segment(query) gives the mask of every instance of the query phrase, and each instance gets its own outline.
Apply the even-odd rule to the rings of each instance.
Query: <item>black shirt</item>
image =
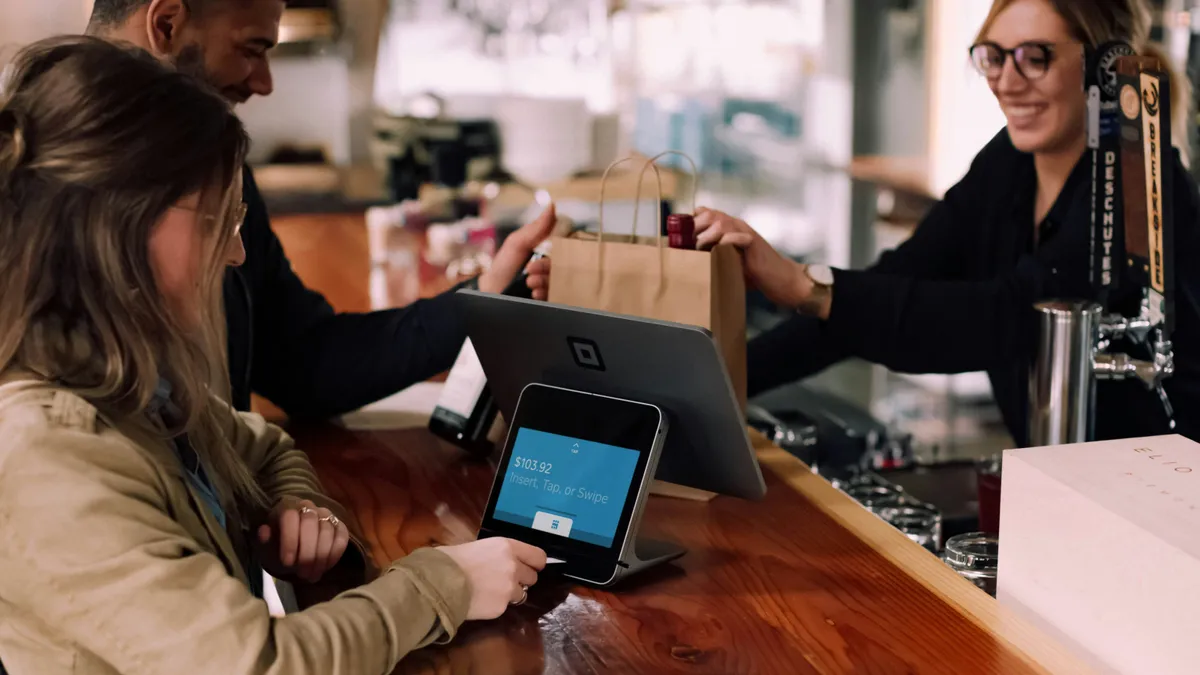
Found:
[[[978,154],[966,176],[930,211],[911,238],[867,271],[836,271],[831,315],[826,322],[798,315],[751,342],[748,348],[749,387],[751,395],[819,371],[846,357],[859,357],[902,372],[948,374],[986,370],[1007,428],[1019,444],[1027,445],[1028,378],[1037,331],[1035,302],[1046,299],[1087,298],[1093,296],[1089,281],[1091,156],[1085,152],[1041,225],[1036,247],[1033,226],[1036,177],[1032,155],[1017,150],[1004,130]],[[1173,336],[1176,371],[1164,384],[1174,408],[1178,433],[1200,441],[1200,266],[1188,263],[1200,256],[1200,234],[1196,187],[1174,151],[1169,159],[1174,175],[1176,301],[1177,321]],[[1095,432],[1097,440],[1169,434],[1168,420],[1157,395],[1138,381],[1098,382]],[[1130,298],[1113,300],[1127,305]]]
[[[465,325],[451,293],[416,302],[404,308],[366,313],[336,313],[322,295],[305,287],[293,271],[279,241],[271,229],[266,207],[248,168],[244,172],[244,198],[249,209],[241,232],[247,252],[245,265],[228,271],[224,287],[233,403],[238,410],[249,410],[251,390],[267,398],[293,417],[326,417],[354,410],[451,368],[465,338]]]

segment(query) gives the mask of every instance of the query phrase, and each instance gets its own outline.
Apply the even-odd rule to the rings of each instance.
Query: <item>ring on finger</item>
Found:
[[[522,591],[521,597],[517,600],[510,603],[513,606],[519,606],[525,604],[528,598],[528,586],[520,583],[520,587]]]
[[[331,525],[335,527],[340,524],[340,520],[333,514],[319,518],[319,522],[327,522]]]
[[[318,512],[313,508],[306,506],[300,508],[299,512],[302,516],[310,513],[315,514]]]

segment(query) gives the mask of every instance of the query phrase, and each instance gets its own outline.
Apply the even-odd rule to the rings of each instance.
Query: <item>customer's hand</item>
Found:
[[[698,208],[694,216],[697,235],[697,248],[710,249],[718,244],[730,244],[742,250],[746,275],[750,283],[759,289],[772,301],[789,308],[799,308],[807,302],[813,291],[813,283],[803,271],[803,266],[781,255],[744,221],[719,211],[706,208]]]
[[[288,581],[297,580],[314,583],[339,562],[349,542],[349,530],[327,509],[319,507],[311,501],[285,497],[272,511],[267,522],[259,527],[256,540],[256,550],[265,570],[275,578]]]
[[[551,261],[549,257],[544,257],[539,259],[531,261],[526,267],[525,271],[527,276],[526,282],[528,287],[531,289],[533,298],[539,300],[546,300],[548,296],[550,281]]]
[[[471,597],[467,620],[492,620],[502,615],[509,605],[524,602],[528,588],[538,583],[538,572],[546,566],[546,554],[539,548],[510,539],[500,538],[489,538],[465,544],[442,547],[438,549],[451,557],[465,573],[470,583]]]
[[[557,221],[555,206],[551,203],[536,220],[525,225],[508,236],[494,258],[489,269],[480,276],[478,284],[481,291],[492,293],[502,293],[513,280],[533,253],[535,248],[550,236]]]

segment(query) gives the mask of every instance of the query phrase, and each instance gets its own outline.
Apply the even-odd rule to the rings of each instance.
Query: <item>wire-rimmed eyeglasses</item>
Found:
[[[244,202],[240,202],[234,209],[230,216],[230,221],[233,225],[233,236],[238,236],[244,222],[248,209],[248,205]],[[203,213],[195,208],[180,206],[172,206],[171,208],[194,212],[198,214],[203,218],[207,220],[217,220],[218,216]]]

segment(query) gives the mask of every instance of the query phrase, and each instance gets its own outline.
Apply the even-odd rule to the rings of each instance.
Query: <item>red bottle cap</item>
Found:
[[[672,232],[668,234],[668,244],[671,248],[692,250],[696,250],[696,240],[694,235],[685,235],[681,233]]]
[[[666,228],[668,233],[678,233],[692,235],[695,230],[694,217],[689,214],[672,214],[667,217]]]
[[[672,214],[667,217],[666,226],[669,246],[673,248],[695,250],[696,246],[695,224],[693,216],[689,214]]]

